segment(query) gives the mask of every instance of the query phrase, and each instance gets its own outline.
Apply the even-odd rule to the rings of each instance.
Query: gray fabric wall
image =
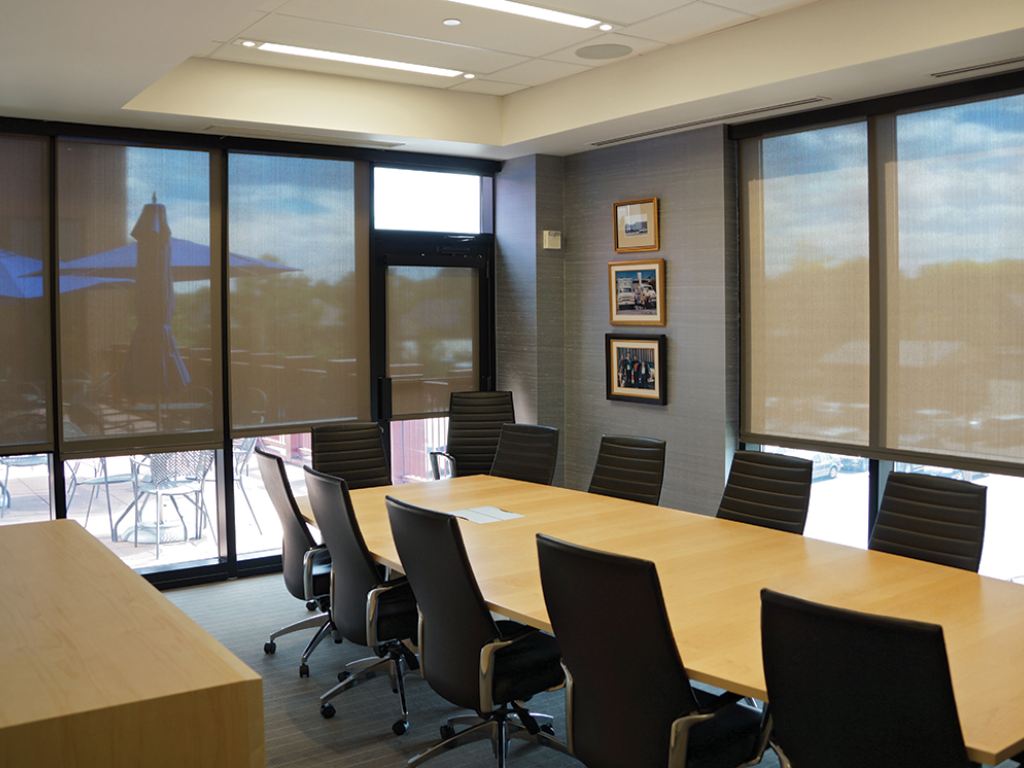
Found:
[[[498,305],[498,386],[514,390],[520,420],[536,420],[562,427],[563,484],[586,489],[602,433],[660,436],[669,442],[663,504],[712,515],[716,509],[736,440],[738,417],[738,252],[735,193],[735,152],[720,126],[573,155],[565,158],[529,157],[509,161],[497,179]],[[616,331],[667,334],[668,406],[606,401],[604,335]],[[667,325],[663,328],[613,328],[608,321],[607,262],[614,259],[658,257],[666,259]],[[616,254],[613,246],[612,205],[616,200],[659,197],[662,247],[659,252]],[[563,251],[543,252],[538,244],[542,228],[563,229]],[[560,278],[562,295],[562,314],[554,307]],[[561,227],[553,221],[561,192]]]

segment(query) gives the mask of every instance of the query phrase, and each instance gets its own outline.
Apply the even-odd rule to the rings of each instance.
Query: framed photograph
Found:
[[[617,202],[613,204],[614,233],[614,243],[616,252],[659,251],[659,231],[658,198],[650,198]]]
[[[645,261],[609,261],[609,305],[611,325],[661,326],[666,324],[665,309],[665,262],[663,258]]]
[[[606,334],[606,397],[610,400],[618,400],[666,405],[667,401],[666,374],[666,335]]]

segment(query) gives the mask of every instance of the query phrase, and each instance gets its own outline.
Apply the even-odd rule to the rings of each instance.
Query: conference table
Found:
[[[459,519],[466,548],[484,599],[493,611],[544,630],[551,629],[541,590],[535,536],[540,532],[589,547],[652,560],[657,565],[668,613],[683,662],[692,678],[746,696],[767,699],[760,650],[760,591],[762,587],[845,608],[942,624],[964,738],[972,761],[995,764],[1024,750],[1024,587],[967,571],[826,542],[746,524],[566,489],[488,476],[471,476],[438,481],[354,490],[350,494],[367,547],[379,562],[401,571],[386,512],[386,495],[433,510],[451,512],[488,505],[522,516],[485,525]],[[295,498],[303,516],[315,524],[307,497]],[[608,604],[609,616],[614,616],[616,605]]]
[[[181,767],[258,768],[265,766],[262,679],[73,520],[0,526],[0,766],[51,766],[91,768],[177,768]]]

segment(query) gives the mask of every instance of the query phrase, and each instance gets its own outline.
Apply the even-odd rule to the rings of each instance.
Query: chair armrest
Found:
[[[686,768],[689,732],[695,725],[714,718],[725,708],[736,704],[745,697],[727,691],[714,698],[712,706],[676,719],[671,725],[668,768]],[[763,715],[760,732],[755,748],[756,757],[752,760],[742,763],[741,766],[754,765],[758,763],[766,747],[771,728],[771,718],[767,711]]]
[[[456,460],[450,453],[440,450],[430,452],[430,461],[434,480],[441,480],[440,470],[438,458],[443,456],[450,464],[452,476],[455,476],[457,468]]]
[[[311,600],[320,596],[313,594],[313,569],[315,565],[324,561],[329,555],[326,546],[322,545],[307,550],[303,557],[303,585],[306,600]]]

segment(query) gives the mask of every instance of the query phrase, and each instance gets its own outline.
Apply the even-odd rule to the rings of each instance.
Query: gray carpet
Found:
[[[267,766],[288,766],[400,768],[407,759],[439,739],[439,723],[458,711],[436,695],[420,677],[411,674],[407,683],[411,728],[405,736],[393,736],[390,725],[399,717],[398,697],[391,693],[386,674],[370,679],[333,700],[338,713],[328,721],[319,715],[318,695],[336,682],[336,675],[346,662],[369,655],[366,650],[347,643],[336,645],[328,640],[321,644],[310,660],[311,676],[307,679],[298,678],[298,660],[312,630],[279,638],[276,655],[266,656],[261,649],[270,631],[308,616],[303,604],[288,595],[279,574],[166,592],[170,599],[264,678]],[[512,768],[553,768],[582,765],[573,758],[516,738],[509,753]],[[426,763],[431,767],[444,768],[494,765],[489,741],[484,740],[458,747]],[[539,695],[531,703],[531,708],[554,715],[557,737],[564,738],[564,697],[561,691]],[[767,768],[777,768],[778,762],[770,753],[761,764]]]

